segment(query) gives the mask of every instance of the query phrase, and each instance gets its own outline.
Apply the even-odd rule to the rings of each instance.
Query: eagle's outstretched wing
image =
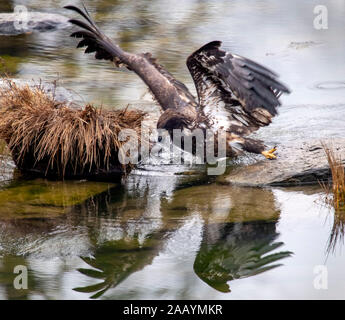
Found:
[[[211,121],[210,126],[216,130],[221,129],[240,135],[246,135],[258,129],[259,127],[268,125],[271,121],[272,117],[277,114],[277,108],[280,104],[278,99],[282,93],[289,93],[289,89],[277,80],[277,75],[268,69],[246,58],[226,52],[220,49],[221,41],[213,41],[203,46],[188,57],[187,64],[195,83],[199,99],[199,104],[207,118]]]
[[[69,21],[81,29],[71,34],[72,37],[81,38],[78,44],[77,48],[86,47],[85,53],[91,53],[95,52],[95,58],[113,61],[118,66],[124,66],[133,71],[144,81],[149,88],[160,105],[165,110],[170,108],[175,109],[183,108],[188,105],[196,105],[194,96],[190,93],[185,85],[176,79],[167,71],[152,57],[150,53],[138,54],[127,53],[123,50],[106,36],[97,26],[92,19],[86,8],[80,9],[71,5],[65,7],[65,8],[76,12],[86,20],[84,21],[73,19]]]

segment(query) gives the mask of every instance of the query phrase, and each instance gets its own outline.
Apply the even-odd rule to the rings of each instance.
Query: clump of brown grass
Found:
[[[332,177],[332,184],[325,184],[324,182],[320,182],[325,194],[325,202],[329,205],[335,209],[334,215],[334,219],[332,229],[328,240],[327,253],[334,252],[336,247],[337,243],[344,241],[345,227],[345,169],[341,158],[332,147],[322,144],[324,150],[326,154]]]
[[[118,134],[123,129],[133,129],[140,140],[141,122],[145,114],[139,111],[131,110],[106,110],[98,109],[91,105],[87,105],[81,109],[72,109],[45,93],[44,88],[40,85],[34,88],[28,86],[20,87],[8,79],[7,86],[0,88],[0,139],[5,140],[12,155],[14,161],[19,169],[23,171],[38,172],[62,178],[68,176],[83,176],[88,174],[100,172],[104,173],[118,170],[126,173],[131,169],[131,165],[123,165],[119,163],[118,156],[119,149],[125,141],[119,141]]]
[[[345,209],[345,169],[341,158],[332,148],[322,144],[323,147],[326,154],[332,177],[332,186],[324,184],[326,183],[321,183],[321,184],[327,195],[326,199],[328,203],[332,205],[336,210]]]

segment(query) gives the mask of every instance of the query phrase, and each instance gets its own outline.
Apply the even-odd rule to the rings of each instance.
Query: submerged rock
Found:
[[[51,181],[40,179],[35,180],[29,180],[13,181],[8,183],[5,188],[0,188],[0,220],[37,218],[48,218],[57,217],[68,212],[71,207],[83,204],[86,200],[91,198],[106,191],[116,185],[102,182],[78,181]]]
[[[290,186],[312,184],[316,184],[320,181],[328,180],[331,176],[325,152],[320,141],[311,141],[309,142],[297,142],[287,145],[278,145],[276,154],[278,159],[270,161],[266,160],[259,161],[253,164],[245,166],[241,166],[233,170],[227,175],[219,179],[221,183],[227,183],[235,185],[248,186]],[[328,147],[332,149],[343,159],[345,165],[345,139],[337,138],[339,139],[323,139],[323,143]]]
[[[37,12],[28,12],[26,13],[0,13],[0,35],[16,35],[29,32],[36,31],[42,32],[49,31],[69,27],[70,25],[67,17],[57,14]]]

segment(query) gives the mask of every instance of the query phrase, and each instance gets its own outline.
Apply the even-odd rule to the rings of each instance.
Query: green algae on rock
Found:
[[[114,186],[113,184],[82,181],[51,181],[40,179],[27,181],[14,181],[7,186],[0,189],[0,219],[39,218],[55,217],[65,213],[73,206],[80,204],[89,198],[105,191],[110,187]]]

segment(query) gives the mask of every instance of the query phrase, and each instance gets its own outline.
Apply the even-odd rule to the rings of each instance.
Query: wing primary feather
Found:
[[[255,77],[256,78],[267,85],[267,86],[275,89],[276,90],[286,93],[290,93],[290,90],[283,84],[275,79],[267,78],[264,77],[260,74],[256,74]]]
[[[63,7],[66,9],[71,10],[76,12],[82,16],[98,31],[100,31],[99,30],[96,25],[91,18],[85,6],[82,4],[85,11],[85,14],[83,11],[76,7],[71,5],[65,6]]]
[[[95,39],[95,37],[94,33],[92,33],[88,31],[82,30],[83,31],[79,31],[75,32],[70,35],[71,37],[80,38],[88,38]]]
[[[248,67],[248,68],[264,75],[269,76],[267,77],[277,78],[278,76],[275,72],[257,63],[250,59],[242,57],[243,56],[237,55],[233,55],[229,54],[234,58],[238,58],[233,60],[235,64],[236,63],[241,64],[241,67]]]
[[[76,19],[70,19],[69,22],[80,27],[89,31],[93,33],[95,33],[95,31],[92,27],[81,21]]]
[[[85,12],[78,8],[74,6],[65,6],[65,8],[76,12],[86,19],[86,22],[75,19],[68,20],[73,24],[83,29],[83,30],[75,32],[70,35],[73,37],[80,38],[84,38],[78,46],[78,48],[86,46],[85,54],[86,53],[96,52],[95,58],[98,59],[113,60],[115,57],[120,60],[126,65],[125,61],[125,53],[120,47],[115,44],[109,39],[101,32],[93,21],[84,5],[83,7]]]

